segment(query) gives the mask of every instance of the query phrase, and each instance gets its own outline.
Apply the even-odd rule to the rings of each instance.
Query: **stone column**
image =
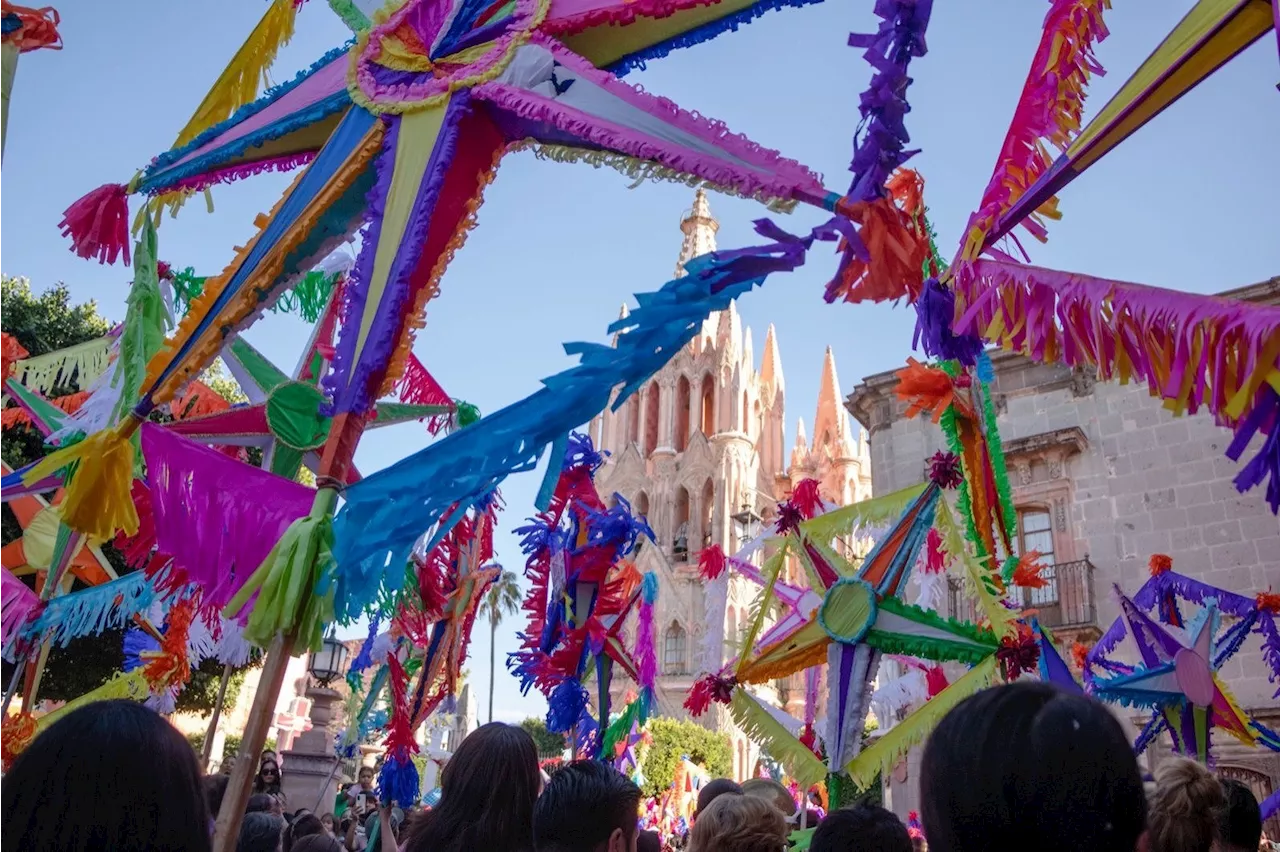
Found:
[[[282,789],[287,799],[287,809],[309,808],[321,813],[331,810],[341,778],[341,771],[334,772],[336,758],[334,753],[333,736],[330,726],[334,720],[341,697],[337,691],[313,684],[306,689],[306,697],[311,700],[311,730],[302,733],[294,740],[292,749],[281,753],[284,766],[282,782]]]

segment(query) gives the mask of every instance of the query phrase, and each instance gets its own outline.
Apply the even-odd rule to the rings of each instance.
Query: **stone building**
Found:
[[[1118,617],[1113,584],[1131,595],[1148,579],[1148,557],[1157,552],[1172,556],[1174,570],[1215,586],[1247,595],[1280,587],[1280,523],[1267,506],[1260,489],[1240,495],[1231,481],[1241,467],[1223,454],[1232,436],[1205,414],[1174,418],[1141,382],[1126,386],[1096,381],[1094,371],[1034,362],[1012,353],[992,352],[998,420],[1018,514],[1017,544],[1024,551],[1039,550],[1052,565],[1049,587],[1029,592],[1026,601],[1062,639],[1092,641]],[[879,495],[924,481],[926,457],[945,446],[939,430],[927,417],[904,418],[905,407],[893,394],[897,378],[890,372],[869,376],[848,395],[845,406],[870,433],[872,486]],[[1280,723],[1280,709],[1259,654],[1257,634],[1219,672],[1241,705],[1270,728]],[[1214,740],[1219,772],[1248,782],[1260,799],[1280,787],[1280,755],[1218,735]],[[917,807],[918,753],[895,770],[889,798],[900,816]],[[1241,300],[1280,305],[1280,277],[1221,295]],[[973,606],[953,587],[948,615],[970,617]],[[1146,752],[1154,762],[1169,754],[1167,745]],[[1145,716],[1119,710],[1130,724]]]
[[[715,543],[731,554],[756,533],[800,479],[818,478],[824,499],[841,505],[870,497],[868,443],[855,433],[840,402],[839,381],[830,349],[825,356],[811,444],[801,419],[796,444],[788,460],[784,443],[785,385],[777,335],[771,325],[766,333],[761,362],[757,369],[752,334],[732,307],[705,320],[702,331],[617,412],[607,412],[591,423],[595,443],[611,454],[596,478],[601,495],[619,494],[649,520],[657,541],[642,545],[636,561],[642,571],[656,570],[661,582],[656,608],[659,667],[657,712],[680,719],[688,715],[681,704],[699,671],[716,670],[735,647],[757,589],[742,578],[731,578],[726,601],[710,614],[698,566],[699,551]],[[683,238],[676,275],[690,258],[715,250],[717,224],[701,189],[681,223]],[[722,713],[714,712],[705,717],[731,734],[735,776],[751,775],[759,749],[735,729]],[[801,701],[803,691],[783,682],[780,698]],[[616,684],[619,697],[628,685]]]

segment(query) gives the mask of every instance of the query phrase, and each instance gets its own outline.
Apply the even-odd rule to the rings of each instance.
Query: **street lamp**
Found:
[[[323,639],[321,650],[311,652],[308,663],[308,670],[311,676],[323,686],[327,688],[333,680],[343,675],[345,671],[348,652],[346,645],[335,637],[329,635]]]
[[[761,516],[757,514],[750,503],[744,502],[740,511],[730,516],[733,522],[737,544],[739,548],[756,535],[763,520]]]

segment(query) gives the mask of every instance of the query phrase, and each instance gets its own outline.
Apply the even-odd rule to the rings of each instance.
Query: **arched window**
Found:
[[[701,518],[701,547],[708,547],[712,542],[714,502],[714,485],[709,477],[704,484],[700,500]]]
[[[1018,508],[1018,523],[1016,547],[1019,555],[1037,551],[1040,555],[1039,562],[1044,566],[1040,573],[1041,578],[1047,581],[1047,585],[1029,590],[1029,606],[1041,606],[1057,602],[1059,598],[1057,582],[1054,569],[1055,555],[1051,514],[1047,509],[1038,507]]]
[[[628,444],[638,444],[640,436],[640,395],[636,392],[627,403],[627,433],[626,440]]]
[[[686,661],[686,634],[683,628],[677,623],[673,621],[667,630],[664,639],[663,670],[664,675],[683,675],[689,673]]]
[[[644,432],[644,454],[647,458],[658,447],[661,398],[661,390],[657,382],[651,382],[646,393]]]
[[[673,556],[677,562],[687,560],[690,548],[689,524],[690,506],[690,495],[686,488],[682,486],[677,488],[675,506],[673,542]]]
[[[635,514],[647,519],[649,512],[649,498],[645,492],[641,490],[634,500],[633,510]]]
[[[708,438],[715,434],[714,415],[714,381],[710,373],[703,376],[701,388],[701,432]]]
[[[681,375],[677,384],[676,419],[675,448],[677,452],[682,452],[686,449],[689,436],[690,426],[691,388],[687,377]]]

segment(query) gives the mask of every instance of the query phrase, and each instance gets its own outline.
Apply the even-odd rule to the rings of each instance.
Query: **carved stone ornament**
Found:
[[[1026,462],[1018,462],[1016,468],[1020,484],[1023,485],[1030,485],[1032,481],[1032,476],[1030,464]]]

